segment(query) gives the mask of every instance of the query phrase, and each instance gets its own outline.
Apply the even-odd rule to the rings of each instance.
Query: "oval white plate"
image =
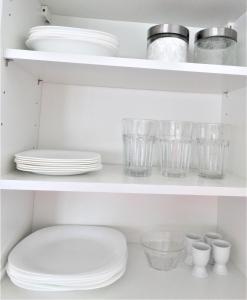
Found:
[[[117,40],[117,37],[114,35],[110,33],[102,31],[90,29],[80,28],[72,27],[54,26],[35,26],[37,27],[32,27],[29,32],[30,34],[36,32],[49,32],[54,31],[70,33],[75,34],[86,34],[99,35],[109,37],[113,39]]]
[[[50,276],[58,276],[61,280],[65,275],[66,278],[76,276],[83,276],[88,277],[103,273],[115,266],[118,261],[125,255],[127,247],[126,239],[122,233],[116,230],[110,228],[95,226],[69,225],[61,225],[45,228],[37,231],[22,240],[11,252],[8,258],[8,262],[16,268],[26,272]]]
[[[41,51],[56,52],[63,53],[80,54],[84,55],[107,56],[116,56],[119,49],[110,44],[105,42],[98,42],[94,40],[77,40],[58,38],[51,38],[45,37],[47,38],[42,38],[28,39],[26,42],[26,46],[32,50]]]
[[[75,287],[67,286],[60,286],[45,284],[36,284],[20,281],[22,280],[17,280],[14,278],[10,277],[11,281],[16,285],[22,288],[30,290],[39,291],[66,291],[87,290],[91,290],[101,288],[108,286],[112,284],[121,278],[124,274],[126,270],[125,267],[123,270],[115,275],[111,278],[101,283],[89,285],[87,286],[73,286]]]

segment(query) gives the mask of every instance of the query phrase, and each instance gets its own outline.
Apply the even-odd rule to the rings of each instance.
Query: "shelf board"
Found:
[[[67,176],[48,176],[16,171],[2,177],[1,182],[1,189],[14,190],[27,190],[50,191],[63,191],[86,192],[124,193],[127,194],[153,194],[176,195],[229,196],[238,196],[242,197],[247,195],[247,191],[244,180],[228,174],[225,179],[220,180],[216,180],[201,178],[193,173],[184,178],[167,178],[160,175],[158,171],[154,168],[152,176],[144,178],[138,178],[128,177],[124,175],[121,165],[104,165],[103,170],[98,172],[90,173],[81,175]]]
[[[212,65],[189,63],[168,64],[157,61],[142,59],[111,57],[89,56],[70,54],[14,49],[7,49],[5,53],[5,58],[13,61],[27,71],[45,82],[78,85],[98,86],[107,87],[122,88],[187,92],[208,93],[220,93],[237,89],[245,86],[247,77],[247,67],[231,66]]]
[[[159,23],[170,23],[192,25],[204,27],[207,26],[218,26],[227,24],[229,20],[234,21],[242,14],[245,12],[246,8],[245,0],[206,0],[188,0],[184,1],[178,0],[123,0],[92,0],[88,1],[74,0],[66,1],[68,0],[41,0],[42,3],[48,5],[52,13],[64,16],[71,16],[88,18],[107,19],[142,22],[158,24]]]
[[[226,276],[217,276],[209,269],[209,277],[203,280],[195,278],[191,275],[191,269],[185,266],[181,266],[174,270],[169,272],[161,272],[150,268],[145,257],[141,246],[136,244],[131,244],[129,247],[129,256],[127,270],[125,274],[119,281],[108,287],[92,291],[74,292],[65,292],[61,293],[37,292],[28,291],[14,286],[6,276],[2,283],[2,299],[80,299],[169,299],[242,299],[246,299],[246,282],[244,276],[231,265],[229,267],[229,274]]]

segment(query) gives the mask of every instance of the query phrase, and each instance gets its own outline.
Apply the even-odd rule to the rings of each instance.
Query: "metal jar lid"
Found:
[[[204,29],[198,32],[195,37],[195,42],[199,41],[197,40],[206,39],[212,37],[222,37],[231,39],[237,42],[237,31],[233,30],[235,29],[224,27],[214,27],[210,28]]]
[[[176,35],[181,38],[188,42],[189,42],[189,30],[185,27],[181,25],[167,24],[159,24],[161,25],[156,25],[152,27],[148,30],[148,40],[155,40],[155,39],[163,36]]]

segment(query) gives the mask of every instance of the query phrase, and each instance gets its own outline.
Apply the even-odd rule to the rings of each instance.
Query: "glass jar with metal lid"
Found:
[[[148,32],[148,38],[147,57],[148,59],[161,60],[167,62],[187,62],[187,56],[189,40],[189,30],[185,27],[180,25],[166,24],[162,24],[151,27]]]
[[[195,47],[194,56],[195,62],[200,63],[213,64],[228,65],[232,65],[236,64],[236,55],[237,37],[237,33],[234,29],[225,27],[214,27],[212,28],[205,29],[198,32],[195,37]]]

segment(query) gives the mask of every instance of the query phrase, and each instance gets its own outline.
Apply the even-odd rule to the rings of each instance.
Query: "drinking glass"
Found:
[[[225,138],[227,134],[227,129],[228,129],[226,125],[221,123],[198,123],[194,125],[195,129],[195,134],[196,138],[202,139],[205,140],[221,140]]]
[[[161,166],[162,176],[182,177],[188,173],[190,166],[191,155],[192,137],[192,122],[164,121],[160,121],[159,134],[160,148]]]
[[[229,147],[229,142],[226,137],[227,133],[227,127],[223,124],[208,124],[205,123],[201,124],[197,124],[197,142],[198,164],[199,176],[203,177],[214,178],[223,178],[224,174],[225,167],[226,157]]]
[[[158,122],[154,120],[136,119],[123,119],[122,123],[123,127],[123,136],[124,158],[124,170],[126,175],[130,176],[139,177],[143,177],[150,176],[152,171],[152,162],[153,146],[156,140],[158,124]]]

